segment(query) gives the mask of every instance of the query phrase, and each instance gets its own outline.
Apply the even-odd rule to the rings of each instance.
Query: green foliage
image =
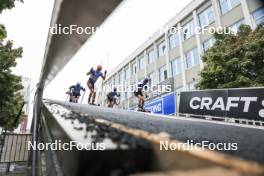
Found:
[[[0,44],[0,126],[4,127],[6,129],[11,129],[18,125],[13,123],[17,120],[17,116],[23,102],[23,100],[19,92],[23,87],[21,84],[21,79],[20,77],[13,74],[12,73],[11,68],[16,66],[16,58],[21,57],[22,57],[22,48],[13,49],[13,42],[11,41],[4,42],[1,39]],[[24,114],[21,114],[20,119],[21,117]]]
[[[260,86],[264,86],[264,26],[259,26],[253,32],[250,27],[243,24],[239,29],[237,35],[229,34],[215,34],[216,41],[213,47],[208,50],[203,57],[203,61],[206,63],[204,68],[200,74],[201,79],[196,86],[199,89],[208,89],[229,88],[252,87]]]
[[[23,99],[19,91],[23,88],[20,77],[13,74],[11,69],[16,66],[16,59],[22,57],[22,52],[23,52],[22,48],[13,48],[13,42],[9,40],[6,40],[7,34],[4,26],[0,24],[0,126],[5,128],[7,130],[11,130],[15,128],[18,124],[14,124],[19,121],[17,121],[18,115],[23,103]],[[9,9],[14,7],[15,0],[0,0],[0,13],[5,9]],[[19,115],[20,120],[23,114],[23,113]]]
[[[0,0],[0,14],[1,14],[3,10],[7,9],[11,9],[11,8],[15,7],[15,1],[18,1],[23,2],[23,0]]]
[[[3,40],[5,37],[6,39],[7,33],[4,26],[0,24],[0,40]]]

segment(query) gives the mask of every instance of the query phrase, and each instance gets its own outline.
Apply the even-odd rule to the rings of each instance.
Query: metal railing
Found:
[[[148,114],[136,113],[129,113],[126,111],[112,109],[78,104],[74,104],[56,101],[44,101],[42,106],[41,119],[42,138],[44,143],[47,142],[61,141],[61,143],[66,143],[73,141],[85,142],[90,141],[89,135],[95,132],[88,132],[95,130],[100,137],[110,139],[122,145],[123,142],[130,147],[145,143],[147,148],[142,150],[133,150],[107,149],[103,151],[80,151],[76,150],[68,151],[45,151],[46,165],[46,175],[52,176],[61,175],[69,176],[74,175],[95,175],[103,172],[106,176],[110,172],[114,172],[121,168],[130,174],[145,173],[143,172],[167,174],[167,172],[183,170],[187,172],[203,169],[205,173],[209,172],[213,175],[218,172],[222,173],[231,172],[230,168],[234,169],[238,174],[247,173],[244,175],[260,175],[264,173],[264,169],[262,165],[250,160],[241,160],[238,154],[234,156],[213,151],[202,151],[188,150],[188,152],[182,150],[166,151],[159,149],[160,141],[167,141],[171,144],[182,143],[173,136],[170,137],[161,135],[157,132],[176,133],[182,122],[180,119],[178,124],[177,119],[166,118]],[[203,128],[198,128],[202,123],[188,120],[185,122],[190,124],[194,128],[188,130],[193,132],[206,131],[202,139],[210,140],[211,136],[217,137],[214,134],[217,129],[202,124]],[[227,126],[221,125],[221,131],[238,131],[243,135],[244,133],[243,128]],[[132,164],[129,168],[124,168],[125,162]],[[220,171],[209,171],[215,167],[220,168]],[[175,125],[178,127],[172,132],[168,131]],[[226,140],[218,135],[216,141]],[[245,146],[248,141],[238,141]],[[236,140],[233,134],[230,140]],[[259,140],[255,145],[261,145]],[[135,165],[136,169],[132,166],[137,163],[141,165]],[[252,129],[253,133],[258,129]],[[128,140],[134,141],[131,144]],[[162,121],[163,125],[156,125],[161,123]],[[244,149],[240,151],[242,155]],[[106,170],[105,163],[108,166]]]
[[[3,173],[8,173],[10,170],[10,166],[13,164],[24,163],[22,164],[27,165],[29,160],[30,152],[30,150],[28,148],[28,142],[31,142],[32,138],[32,135],[30,134],[13,134],[5,133],[1,135],[1,139],[0,162],[1,168],[0,172]]]

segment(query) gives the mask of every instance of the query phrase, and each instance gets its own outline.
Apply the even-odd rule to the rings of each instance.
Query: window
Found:
[[[108,86],[111,87],[112,85],[112,78],[110,78],[107,83],[108,83]]]
[[[139,58],[139,70],[144,68],[145,66],[145,57],[143,56]]]
[[[117,85],[117,80],[118,82],[116,74],[114,77],[114,81],[113,82],[114,86]]]
[[[121,83],[121,72],[119,72],[118,75],[118,85],[122,84]]]
[[[135,61],[133,64],[132,62],[132,68],[131,72],[132,74],[130,75],[135,75],[137,72],[137,65]]]
[[[154,62],[155,60],[155,56],[153,48],[151,51],[149,51],[147,55],[148,55],[148,63],[150,64]]]
[[[195,48],[191,50],[185,54],[186,60],[186,68],[188,69],[194,66],[199,64],[200,62],[200,56],[199,52],[197,48]]]
[[[129,97],[127,98],[131,98],[132,96],[132,92],[128,92],[127,96]],[[134,83],[133,83],[130,85],[134,85]]]
[[[148,76],[151,80],[150,82],[150,86],[156,85],[158,83],[158,79],[156,77],[155,72],[151,72]]]
[[[160,57],[164,55],[165,55],[166,49],[166,45],[165,41],[162,41],[158,46],[158,56]]]
[[[238,31],[239,27],[243,24],[245,24],[245,22],[243,18],[242,20],[240,20],[232,25],[230,27],[232,32],[236,34]]]
[[[114,78],[113,77],[112,86],[115,86],[116,84],[116,79]]]
[[[159,73],[159,81],[162,82],[167,79],[167,75],[166,66],[165,65],[161,67],[160,66]]]
[[[171,65],[172,75],[175,76],[181,73],[182,69],[181,71],[181,62],[180,58],[178,58],[174,59],[172,62],[171,60]]]
[[[239,5],[240,4],[240,0],[229,0],[231,3],[231,7],[233,8]]]
[[[233,8],[240,4],[240,0],[219,0],[219,3],[222,16],[223,15],[225,14]]]
[[[193,21],[192,21],[188,23],[183,27],[183,39],[186,40],[193,36],[195,32],[195,26]]]
[[[125,81],[126,80],[128,80],[130,76],[129,72],[129,68],[126,68],[124,74]]]
[[[179,33],[178,32],[169,36],[170,49],[173,49],[177,47],[178,45],[179,47]]]
[[[193,61],[194,65],[199,65],[200,61],[200,54],[198,50],[198,48],[194,48],[196,49],[193,49],[193,59],[194,57]]]
[[[212,7],[209,7],[207,10],[208,23],[210,24],[215,21],[215,17],[214,12]]]
[[[212,7],[212,6],[208,8],[198,15],[199,19],[200,27],[203,28],[206,26],[207,26],[216,20],[215,19],[214,13]]]
[[[214,38],[211,38],[203,42],[203,48],[205,52],[211,47],[212,47],[215,41]]]
[[[125,81],[125,76],[124,78],[125,75],[123,69],[120,73],[120,82],[123,83],[121,82]]]
[[[256,25],[260,25],[260,24],[264,23],[264,8],[261,8],[257,10],[254,12],[253,12],[252,16],[256,24]]]
[[[229,11],[230,9],[230,7],[228,1],[230,0],[219,0],[220,10],[221,8],[221,14],[223,15]]]
[[[192,82],[187,85],[188,87],[188,89],[189,91],[196,90],[195,85],[196,85],[196,81]]]

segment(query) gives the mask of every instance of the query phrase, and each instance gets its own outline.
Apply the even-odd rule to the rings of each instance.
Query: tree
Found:
[[[214,36],[216,40],[215,44],[205,53],[202,60],[206,63],[204,69],[200,73],[201,78],[196,86],[199,89],[207,89],[230,88],[251,87],[264,86],[264,26],[262,25],[253,30],[247,25],[242,25],[239,29],[237,34],[215,34]]]
[[[21,47],[17,48],[13,48],[13,42],[6,39],[7,33],[4,26],[0,24],[0,126],[5,128],[7,130],[12,130],[18,125],[19,121],[23,115],[23,113],[19,113],[24,102],[22,97],[20,91],[23,87],[21,83],[21,78],[13,74],[11,69],[16,66],[16,59],[22,57],[22,53],[23,51]],[[14,7],[14,0],[1,0],[0,7],[0,13],[4,9],[8,8],[9,9]]]
[[[23,0],[0,0],[0,15],[4,9],[10,9],[14,7],[15,7],[15,2],[18,1],[23,2]]]

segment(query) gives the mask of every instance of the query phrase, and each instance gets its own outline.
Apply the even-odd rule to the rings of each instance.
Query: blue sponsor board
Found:
[[[159,99],[158,99],[148,102],[145,104],[144,108],[152,112],[153,113],[159,114],[163,114],[163,109],[164,111],[163,104],[163,99],[161,98]]]
[[[175,94],[174,92],[169,94],[168,94],[156,99],[146,102],[144,108],[152,112],[153,113],[160,114],[164,114],[168,115],[171,114],[175,114],[176,110],[175,107],[176,103]]]

